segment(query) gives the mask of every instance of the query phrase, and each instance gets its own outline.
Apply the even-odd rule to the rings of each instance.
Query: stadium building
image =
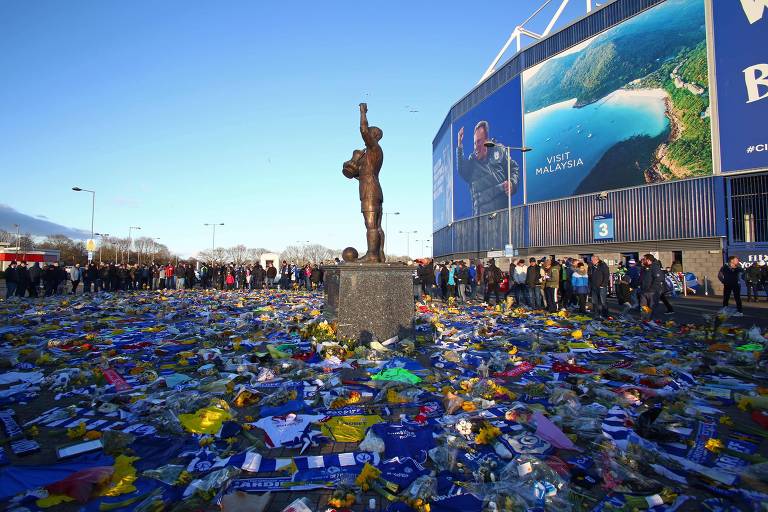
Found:
[[[586,15],[554,33],[535,34],[519,25],[478,85],[452,107],[433,140],[433,254],[437,260],[496,257],[503,269],[512,258],[600,255],[610,265],[651,252],[667,266],[677,259],[715,294],[722,290],[715,276],[727,255],[738,255],[746,266],[768,257],[768,49],[768,0],[615,0],[592,10],[589,0]],[[496,66],[509,46],[516,43],[517,52],[501,66]],[[519,48],[522,34],[537,39],[530,47]]]

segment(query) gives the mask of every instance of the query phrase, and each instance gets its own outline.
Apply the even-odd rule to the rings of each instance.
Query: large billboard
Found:
[[[452,176],[452,168],[453,158],[451,148],[451,132],[450,125],[446,128],[436,139],[433,145],[433,232],[437,231],[445,226],[452,221],[453,191]]]
[[[715,66],[717,86],[721,171],[728,172],[768,167],[768,130],[765,125],[768,118],[768,0],[752,0],[730,1],[714,0],[713,5]]]
[[[525,144],[533,149],[526,156],[527,202],[533,202],[669,180],[708,175],[712,173],[708,72],[704,0],[669,0],[639,14],[523,72]]]
[[[454,221],[507,208],[510,193],[513,206],[521,204],[523,197],[522,169],[520,153],[513,149],[508,160],[506,150],[500,146],[488,147],[484,144],[489,141],[513,148],[520,148],[522,139],[521,92],[520,78],[516,77],[453,123],[453,142],[455,149],[453,171]]]

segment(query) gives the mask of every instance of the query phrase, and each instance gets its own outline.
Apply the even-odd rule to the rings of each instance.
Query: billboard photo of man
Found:
[[[485,143],[490,140],[490,130],[488,121],[482,119],[474,126],[473,135],[473,152],[465,158],[464,147],[464,126],[459,127],[457,139],[457,160],[458,174],[469,186],[472,203],[472,215],[475,216],[507,208],[508,204],[508,195],[514,195],[518,188],[520,170],[517,162],[513,159],[509,164],[509,181],[507,180],[508,166],[508,156],[506,150],[501,147],[486,147]]]

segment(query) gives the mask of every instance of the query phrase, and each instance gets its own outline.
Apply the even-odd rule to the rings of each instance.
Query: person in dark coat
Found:
[[[90,293],[93,284],[95,288],[96,283],[98,279],[98,268],[95,262],[90,262],[87,267],[84,274],[84,293]]]
[[[528,301],[532,309],[537,310],[543,309],[542,282],[542,275],[541,268],[534,257],[529,258],[529,265],[526,271],[526,286],[529,294]]]
[[[6,299],[15,296],[18,283],[18,272],[17,268],[18,266],[16,261],[11,261],[9,267],[5,269],[6,295]]]
[[[727,263],[721,268],[718,274],[718,279],[724,285],[723,296],[723,307],[728,307],[729,303],[730,295],[733,294],[737,308],[737,312],[732,316],[743,316],[741,296],[740,297],[741,287],[741,281],[743,274],[743,269],[737,256],[733,255],[728,258]]]
[[[190,264],[186,265],[185,280],[185,289],[193,289],[195,282],[195,273],[194,266]]]
[[[609,313],[607,302],[607,294],[610,281],[610,272],[606,263],[600,259],[597,255],[592,255],[588,271],[589,281],[593,310],[593,315],[598,318],[603,317],[607,317]]]
[[[500,302],[499,287],[503,279],[502,271],[496,266],[494,258],[491,258],[485,268],[484,277],[485,284],[484,301],[489,303],[490,295],[493,294],[495,298],[495,303],[497,306]]]
[[[39,289],[43,271],[40,266],[39,262],[35,262],[29,269],[29,282],[28,289],[29,297],[38,297],[38,289]]]
[[[56,290],[58,278],[58,271],[53,264],[49,264],[43,272],[43,276],[42,278],[46,297],[53,296]]]
[[[20,297],[24,297],[26,293],[30,283],[29,273],[28,268],[26,262],[22,262],[17,268],[17,284],[16,295]]]

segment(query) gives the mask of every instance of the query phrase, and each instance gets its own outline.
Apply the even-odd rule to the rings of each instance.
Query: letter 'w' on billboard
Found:
[[[764,10],[768,9],[768,0],[740,0],[744,12],[750,24],[753,24],[762,19],[764,14]]]
[[[717,94],[721,169],[723,173],[756,169],[768,167],[768,133],[762,127],[768,117],[768,31],[768,0],[748,0],[730,1],[711,0]]]

